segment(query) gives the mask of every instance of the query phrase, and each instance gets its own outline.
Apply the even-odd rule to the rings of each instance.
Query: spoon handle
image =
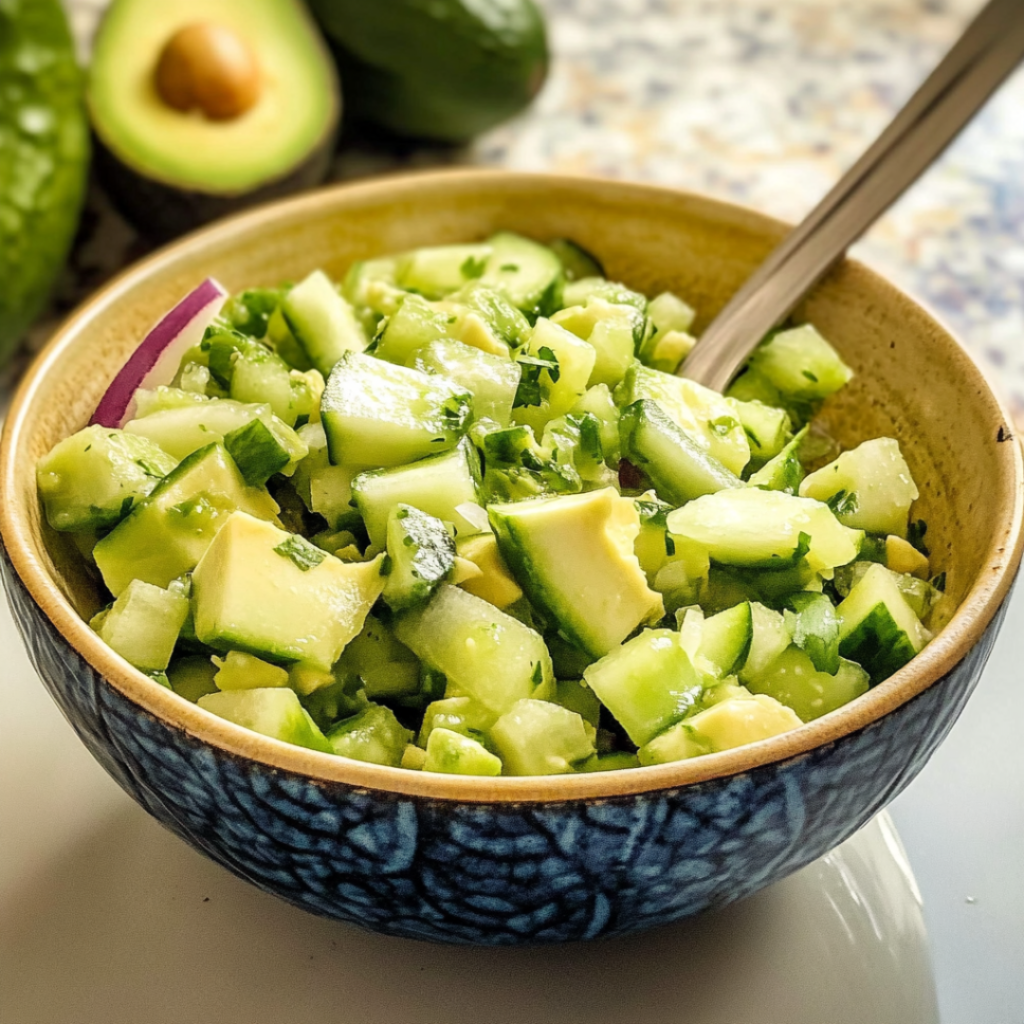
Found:
[[[783,320],[854,242],[933,162],[1024,57],[1024,0],[990,0],[943,60],[875,142],[798,227],[793,230],[737,292],[706,330],[678,373],[717,390],[724,390],[764,335]]]

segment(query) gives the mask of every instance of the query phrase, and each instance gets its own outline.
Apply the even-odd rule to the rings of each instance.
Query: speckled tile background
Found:
[[[385,149],[366,142],[348,142],[338,156],[333,176],[344,180],[392,167],[466,163],[534,170],[587,172],[672,185],[729,198],[791,220],[799,219],[868,145],[944,53],[979,5],[969,0],[890,0],[882,2],[819,0],[541,0],[549,16],[554,61],[549,82],[533,109],[465,149],[419,148]],[[1024,73],[1018,72],[926,177],[860,243],[855,252],[933,308],[975,353],[1019,416],[1024,416]],[[58,316],[145,246],[94,191],[75,257],[57,298]],[[84,55],[105,0],[67,0]],[[52,319],[35,330],[31,345],[38,346],[52,328]]]

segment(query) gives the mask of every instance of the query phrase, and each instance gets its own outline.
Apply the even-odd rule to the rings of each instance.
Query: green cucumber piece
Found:
[[[380,572],[382,558],[366,563],[345,563],[317,549],[303,538],[241,512],[232,514],[207,549],[192,575],[195,630],[199,641],[218,650],[241,650],[273,662],[303,661],[327,670],[335,663],[347,643],[359,633],[367,615],[386,582]],[[288,594],[287,603],[279,597]]]
[[[290,367],[285,360],[258,341],[237,332],[216,325],[208,330],[201,347],[207,354],[209,369],[217,382],[227,389],[230,398],[245,403],[267,403],[274,414],[289,426],[293,426],[296,420]]]
[[[647,302],[646,297],[620,283],[605,279],[603,276],[587,276],[568,283],[563,287],[562,302],[563,307],[585,306],[589,299],[596,298],[612,304],[627,305],[642,313],[646,310]]]
[[[291,460],[291,454],[261,419],[254,420],[224,436],[224,445],[248,485],[257,487],[263,485],[275,474],[283,470]]]
[[[648,477],[661,498],[677,505],[698,497],[725,489],[743,486],[741,480],[675,424],[653,400],[641,399],[623,409],[620,421],[621,454]]]
[[[619,426],[620,412],[613,399],[609,388],[603,384],[590,387],[572,408],[571,415],[579,415],[589,413],[597,419],[599,425],[603,453],[607,465],[617,471],[620,459],[620,445]]]
[[[745,685],[752,679],[761,678],[774,661],[792,644],[792,634],[783,614],[756,602],[751,602],[752,632],[750,648],[743,666],[738,669],[738,676]]]
[[[455,447],[464,431],[472,411],[472,399],[467,391],[442,377],[391,364],[367,355],[350,352],[343,355],[329,377],[321,400],[320,415],[326,434],[331,462],[337,464],[372,466],[392,466],[401,465]]]
[[[596,658],[606,655],[641,624],[659,619],[663,613],[661,597],[650,589],[633,549],[640,522],[633,502],[609,488],[586,493],[493,505],[487,510],[502,555],[530,602],[554,624],[569,641]]]
[[[557,255],[548,247],[519,235],[508,232],[500,232],[487,240],[492,251],[480,280],[484,284],[504,294],[513,305],[529,317],[546,316],[561,307],[561,292],[564,279],[563,267]]]
[[[413,696],[420,691],[420,664],[415,655],[397,639],[388,627],[370,613],[366,618],[361,632],[347,644],[337,665],[339,673],[358,677],[367,696],[372,700]]]
[[[396,266],[396,282],[400,288],[417,293],[429,299],[439,299],[459,289],[468,281],[481,276],[493,251],[491,245],[479,243],[475,244],[458,244],[418,248],[398,258]]]
[[[637,342],[642,335],[644,324],[644,315],[631,306],[613,304],[598,298],[590,298],[585,305],[566,308],[552,315],[551,321],[563,327],[592,346],[596,353],[596,360],[587,383],[590,387],[601,383],[613,388],[621,381],[633,360]]]
[[[699,657],[715,667],[715,675],[720,677],[733,675],[748,659],[753,637],[753,620],[750,602],[744,602],[703,620],[700,627]]]
[[[214,678],[215,685],[221,691],[280,687],[289,686],[289,674],[287,670],[241,651],[229,651],[223,660],[216,658],[212,659],[218,670]]]
[[[584,680],[624,729],[632,742],[641,746],[690,711],[700,699],[705,677],[697,671],[675,632],[665,629],[647,629],[586,669]]]
[[[836,658],[836,670],[831,673],[818,669],[807,652],[794,645],[783,652],[763,675],[746,683],[753,693],[767,694],[793,710],[803,722],[809,722],[846,704],[869,689],[870,683],[867,672],[854,662]]]
[[[477,514],[479,469],[476,453],[466,440],[449,452],[393,469],[362,472],[352,480],[353,499],[362,517],[371,543],[382,549],[386,543],[387,523],[391,508],[398,503],[407,504],[454,526],[458,539],[473,535],[486,530],[482,510]],[[464,509],[472,518],[463,515],[459,508]]]
[[[327,733],[326,740],[334,754],[369,763],[397,767],[401,764],[404,752],[413,735],[411,731],[402,726],[391,709],[372,703],[358,713],[338,723]]]
[[[396,617],[393,627],[396,637],[425,662],[445,675],[449,682],[449,696],[465,695],[472,697],[491,711],[502,715],[519,699],[531,697],[538,686],[551,685],[553,678],[550,656],[539,634],[487,602],[453,586],[443,584],[425,606],[405,612]]]
[[[789,414],[783,409],[766,405],[759,401],[742,401],[735,399],[727,399],[742,427],[750,444],[751,458],[755,463],[765,463],[779,455],[784,449],[792,436],[792,424]]]
[[[166,672],[170,685],[176,694],[195,704],[200,697],[212,693],[220,692],[213,678],[218,670],[209,657],[201,656],[186,656],[175,660],[167,668]]]
[[[365,351],[369,341],[352,308],[322,271],[317,270],[291,289],[282,304],[282,311],[289,328],[304,350],[313,366],[326,377],[345,353]]]
[[[792,630],[794,644],[808,655],[816,670],[833,675],[838,671],[840,662],[839,649],[840,624],[834,605],[826,595],[820,593],[802,592],[791,596],[787,602],[796,614]]]
[[[353,307],[367,309],[380,316],[392,315],[407,294],[396,286],[397,257],[382,257],[353,263],[347,272],[342,285],[342,294]]]
[[[79,531],[110,528],[122,520],[132,507],[152,492],[162,478],[173,470],[178,461],[148,439],[93,424],[58,443],[37,463],[36,476],[38,489],[48,523],[58,531]]]
[[[860,664],[869,674],[874,685],[904,666],[926,645],[930,636],[900,591],[890,571],[873,562],[837,609],[840,622],[840,653],[845,657]]]
[[[248,487],[223,445],[213,444],[192,454],[184,460],[93,549],[93,556],[108,589],[117,597],[135,578],[162,587],[195,567],[215,536],[233,512],[241,510],[263,519],[274,519],[279,509],[266,490]]]
[[[478,281],[469,283],[450,297],[450,301],[462,308],[469,314],[474,314],[486,329],[489,337],[485,343],[475,336],[476,332],[468,332],[466,322],[457,326],[458,336],[463,342],[497,355],[508,355],[508,350],[522,347],[528,342],[532,327],[530,321],[501,292]]]
[[[597,696],[582,679],[559,679],[556,684],[556,691],[552,701],[580,715],[584,721],[596,729],[599,725],[601,704]]]
[[[332,752],[327,740],[302,706],[296,694],[290,688],[273,688],[227,691],[201,696],[197,702],[201,708],[229,721],[274,739],[326,753]]]
[[[920,494],[896,440],[891,438],[877,438],[863,443],[853,450],[840,454],[836,460],[806,477],[800,488],[801,495],[825,502],[835,511],[838,519],[848,526],[874,533],[906,537],[910,507]]]
[[[487,742],[486,734],[497,719],[497,714],[469,696],[457,696],[434,701],[426,706],[417,741],[420,746],[426,747],[433,729],[439,728],[458,733],[481,742]]]
[[[126,586],[104,617],[96,632],[118,654],[142,672],[162,671],[167,668],[176,643],[189,611],[189,603],[181,588],[175,587],[164,589],[135,578]]]
[[[570,282],[589,277],[603,277],[604,273],[602,265],[594,255],[571,239],[559,238],[548,243],[548,247],[552,250],[559,259],[564,269],[566,280]]]
[[[788,398],[813,402],[827,397],[845,385],[853,377],[853,371],[844,363],[835,350],[810,323],[793,329],[777,332],[757,349],[748,365]]]
[[[805,426],[783,447],[781,451],[748,478],[749,486],[770,490],[780,491],[789,494],[797,494],[805,475],[803,466],[799,456],[802,443],[809,429]]]
[[[516,776],[565,774],[596,753],[592,732],[579,714],[560,705],[541,700],[525,699],[518,701],[491,726],[490,736],[508,774]]]
[[[604,754],[598,754],[577,766],[577,771],[587,773],[636,768],[641,766],[637,755],[622,751],[617,751]]]
[[[455,337],[459,320],[458,314],[451,310],[439,308],[417,295],[408,295],[383,326],[373,350],[373,355],[380,359],[399,365],[411,365],[419,351],[431,343],[441,339],[451,339]]]
[[[422,771],[450,774],[489,776],[499,776],[502,772],[502,761],[475,739],[443,727],[437,727],[432,730],[426,745],[425,758],[422,765]]]
[[[491,420],[506,428],[509,424],[513,406],[522,371],[518,363],[506,357],[493,355],[458,341],[438,340],[430,343],[416,354],[415,368],[424,372],[439,374],[468,391],[473,398],[473,417],[478,420]]]
[[[389,565],[382,597],[393,611],[400,611],[425,602],[443,581],[449,577],[455,565],[456,547],[451,535],[442,521],[409,505],[400,503],[391,508],[387,524],[387,549]]]

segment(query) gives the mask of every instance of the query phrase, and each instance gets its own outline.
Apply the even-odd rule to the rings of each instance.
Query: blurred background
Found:
[[[336,136],[327,104],[324,130],[296,157],[291,186],[351,180],[387,171],[459,164],[602,175],[701,191],[795,221],[803,217],[869,144],[935,65],[980,5],[972,0],[537,0],[539,16],[528,0],[309,0],[312,49],[300,42],[294,65],[339,75],[342,115]],[[232,7],[248,15],[280,0],[114,0],[120,21],[110,17],[97,37],[108,0],[0,0],[0,348],[7,357],[0,379],[3,397],[63,316],[121,268],[202,219],[271,194],[259,176],[225,203],[208,203],[216,168],[198,153],[188,182],[152,165],[160,134],[142,109],[123,106],[137,49],[148,67],[165,54],[166,36],[139,29],[182,3],[204,12]],[[1007,1024],[1024,1019],[1024,891],[1018,870],[1024,835],[1024,759],[1015,724],[1024,714],[1012,623],[998,646],[984,684],[932,765],[892,807],[923,891],[943,1020],[955,1024]],[[1024,72],[1017,72],[939,162],[856,247],[855,253],[940,315],[977,358],[1021,421],[1024,411]],[[417,17],[438,10],[453,40],[444,60],[418,37]],[[0,856],[15,866],[31,830],[0,790],[0,820],[20,821],[24,834],[0,838]],[[26,763],[28,738],[0,725],[0,774]],[[274,149],[274,122],[234,149],[246,158]],[[54,721],[52,740],[70,743],[68,731],[33,680],[32,698]],[[170,96],[195,55],[186,47],[170,65]],[[373,75],[370,57],[388,64],[388,80]],[[1008,614],[1024,626],[1024,603],[1019,596]],[[90,91],[91,125],[82,116],[85,87]],[[443,111],[419,101],[446,94]],[[74,72],[74,59],[88,72],[88,85]],[[409,71],[421,65],[430,88]],[[403,31],[394,14],[411,15]],[[355,40],[338,27],[356,25]],[[287,31],[272,41],[287,48]]]

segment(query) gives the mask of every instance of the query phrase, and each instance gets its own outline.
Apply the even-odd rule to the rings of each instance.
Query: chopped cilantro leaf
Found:
[[[319,565],[327,555],[301,536],[294,534],[275,547],[274,551],[283,557],[289,558],[301,571],[305,572]]]
[[[827,499],[826,504],[836,516],[849,515],[853,514],[859,509],[859,502],[856,493],[844,489],[837,492]]]
[[[819,383],[819,378],[812,371],[805,369],[801,371],[803,376],[810,381],[814,383]]]
[[[476,258],[471,255],[466,258],[460,267],[460,271],[463,277],[467,279],[476,279],[481,277],[486,269],[487,257]]]

